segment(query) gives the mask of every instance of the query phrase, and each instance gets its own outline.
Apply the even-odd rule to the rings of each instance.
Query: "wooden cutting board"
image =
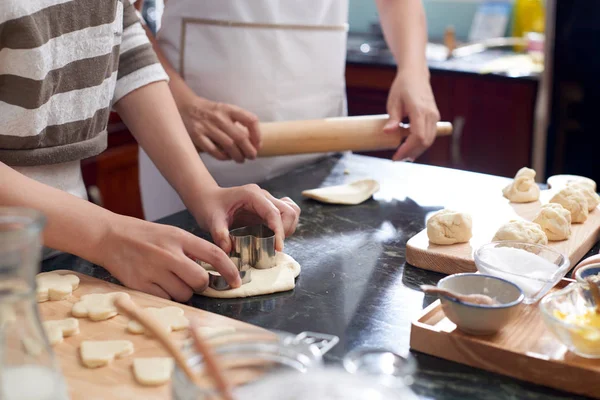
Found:
[[[555,193],[549,189],[541,192],[540,201],[529,203],[511,203],[501,195],[501,191],[497,194],[477,194],[477,188],[473,188],[473,193],[466,193],[464,197],[470,197],[465,202],[465,207],[461,210],[471,214],[473,221],[473,236],[469,243],[442,246],[429,243],[426,230],[421,231],[407,242],[406,255],[407,262],[413,266],[428,270],[449,274],[464,272],[474,272],[476,269],[472,255],[474,250],[491,241],[500,226],[513,219],[523,219],[531,221],[535,218],[542,204],[547,203]],[[565,254],[569,257],[572,267],[597,243],[600,230],[600,210],[596,209],[590,213],[588,218],[584,224],[572,224],[572,236],[567,241],[549,242],[549,246]]]
[[[456,329],[456,325],[445,317],[439,299],[424,310],[421,315],[412,323],[410,339],[411,349],[445,359],[541,385],[582,395],[600,399],[600,360],[582,358],[570,352],[548,329],[543,321],[537,304],[522,307],[519,314],[513,318],[506,327],[495,335],[487,336],[474,336],[463,333]]]
[[[72,400],[141,399],[171,399],[170,383],[157,387],[145,387],[138,384],[135,380],[132,369],[133,358],[140,357],[166,356],[167,354],[156,341],[143,335],[136,335],[126,332],[128,318],[119,315],[109,320],[94,322],[84,318],[79,318],[80,334],[65,338],[63,342],[55,345],[53,349],[58,358],[69,388],[69,392]],[[72,306],[83,295],[93,293],[103,293],[119,291],[128,293],[136,304],[141,307],[157,307],[176,306],[182,308],[187,317],[199,317],[203,326],[243,329],[254,329],[260,332],[260,328],[201,310],[150,295],[71,271],[56,271],[62,274],[76,274],[80,279],[80,285],[68,299],[39,303],[39,309],[43,320],[61,319],[71,317],[70,312]],[[107,366],[96,369],[88,369],[82,365],[79,354],[79,346],[82,340],[130,340],[134,345],[135,353],[122,359],[117,359]],[[170,333],[176,341],[181,342],[187,337],[187,330]]]

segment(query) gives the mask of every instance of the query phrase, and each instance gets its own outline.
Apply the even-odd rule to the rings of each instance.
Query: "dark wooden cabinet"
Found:
[[[426,164],[463,169],[471,171],[512,177],[519,168],[531,165],[532,139],[535,101],[537,90],[537,81],[494,76],[451,72],[452,71],[431,71],[431,84],[442,120],[454,123],[455,132],[452,137],[438,138],[434,144],[417,162]],[[385,114],[388,90],[395,76],[395,70],[391,67],[351,64],[345,68],[349,115]],[[390,157],[394,152],[379,152],[370,154],[382,157]]]

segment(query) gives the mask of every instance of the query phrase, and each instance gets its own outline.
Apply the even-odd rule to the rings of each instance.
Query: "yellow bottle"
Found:
[[[545,25],[545,8],[542,0],[516,0],[514,6],[513,18],[512,37],[523,37],[529,32],[544,33]],[[522,46],[515,46],[515,51],[522,51]]]

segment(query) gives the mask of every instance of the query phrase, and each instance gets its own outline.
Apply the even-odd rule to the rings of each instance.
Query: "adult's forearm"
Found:
[[[33,180],[23,175],[4,164],[0,162],[0,206],[33,208],[41,212],[46,216],[47,222],[43,236],[45,245],[49,247],[76,255],[98,264],[102,265],[101,253],[103,240],[107,235],[112,224],[118,216],[111,212],[77,197]]]
[[[203,193],[218,188],[216,183],[202,162],[187,132],[176,106],[168,86],[165,82],[157,82],[145,86],[130,93],[117,102],[115,107],[121,117],[137,140],[164,176],[179,194],[186,205],[193,212],[198,205],[199,200]]]
[[[376,0],[379,13],[379,17],[387,44],[393,54],[398,66],[398,70],[427,70],[426,54],[427,36],[427,29],[424,8],[421,0]]]

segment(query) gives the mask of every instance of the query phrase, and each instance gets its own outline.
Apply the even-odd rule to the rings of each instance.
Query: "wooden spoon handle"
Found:
[[[170,338],[168,334],[162,326],[151,316],[142,312],[142,310],[129,299],[124,297],[119,297],[113,301],[120,313],[138,322],[146,329],[154,335],[154,336],[163,346],[174,359],[177,364],[184,372],[193,383],[195,380],[194,374],[188,365],[185,357],[178,347]]]
[[[453,293],[444,289],[431,285],[421,285],[420,287],[423,292],[431,294],[440,294],[445,295],[452,298],[460,301],[460,299]]]
[[[222,396],[226,400],[234,400],[229,383],[225,377],[223,369],[219,363],[211,348],[201,336],[198,332],[199,328],[197,320],[195,318],[190,321],[190,333],[196,348],[203,357],[206,368],[209,374],[212,378]]]
[[[600,289],[598,285],[591,277],[586,277],[586,281],[588,284],[596,306],[596,313],[600,315]]]

